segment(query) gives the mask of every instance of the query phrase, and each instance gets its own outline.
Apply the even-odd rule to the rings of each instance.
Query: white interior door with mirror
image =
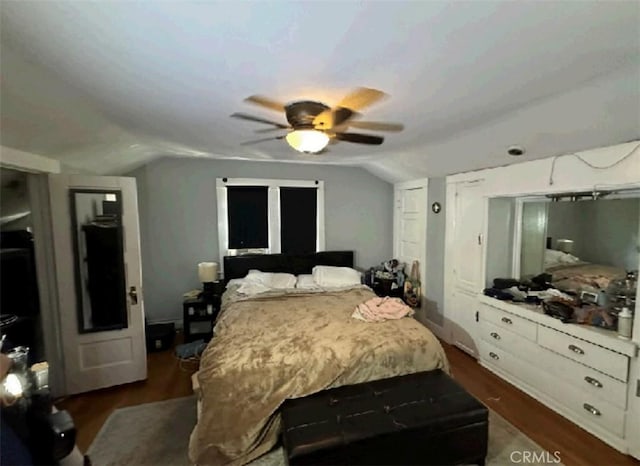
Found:
[[[135,178],[103,177],[59,174],[48,177],[52,236],[55,259],[55,272],[63,357],[65,393],[73,394],[136,381],[147,377],[143,300],[141,286],[141,267],[138,213]]]

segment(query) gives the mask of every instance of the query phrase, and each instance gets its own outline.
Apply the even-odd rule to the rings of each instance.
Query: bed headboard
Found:
[[[353,251],[325,251],[316,253],[300,254],[253,254],[233,256],[226,256],[223,258],[224,270],[224,279],[225,283],[234,278],[244,278],[250,269],[256,269],[265,272],[284,272],[296,275],[303,274],[310,274],[314,266],[319,265],[323,265],[347,267],[353,267]]]

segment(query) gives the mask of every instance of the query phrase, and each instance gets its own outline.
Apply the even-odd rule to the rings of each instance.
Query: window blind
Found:
[[[280,226],[281,250],[282,253],[307,253],[316,251],[317,237],[317,188],[310,188],[280,187],[280,216],[281,222]]]
[[[264,186],[229,186],[227,190],[227,202],[229,242],[229,249],[260,248],[269,248],[268,225],[268,188]]]

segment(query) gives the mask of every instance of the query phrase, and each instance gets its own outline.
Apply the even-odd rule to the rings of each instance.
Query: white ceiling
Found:
[[[640,134],[640,2],[354,2],[54,2],[1,2],[1,101],[2,145],[55,158],[74,168],[99,173],[121,173],[161,156],[205,157],[360,165],[389,182],[441,175],[544,157],[632,140]],[[330,153],[314,157],[296,153],[281,140],[245,147],[239,143],[262,136],[253,133],[263,125],[228,118],[236,110],[286,122],[282,115],[242,102],[248,95],[261,94],[286,102],[309,98],[335,105],[346,92],[360,85],[385,90],[391,97],[363,111],[365,119],[404,122],[404,132],[388,134],[382,147],[340,143],[330,146]],[[524,145],[528,153],[517,160],[505,154],[510,144]]]

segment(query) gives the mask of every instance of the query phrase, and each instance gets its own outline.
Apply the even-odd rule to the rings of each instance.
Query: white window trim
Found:
[[[218,234],[220,262],[225,255],[229,255],[237,251],[228,250],[228,230],[227,187],[232,186],[266,186],[268,190],[268,196],[269,248],[257,250],[257,252],[272,254],[281,252],[280,235],[280,212],[279,191],[280,187],[317,188],[317,212],[316,251],[325,251],[325,205],[324,180],[297,180],[275,179],[245,178],[216,178],[216,189],[218,220]]]

